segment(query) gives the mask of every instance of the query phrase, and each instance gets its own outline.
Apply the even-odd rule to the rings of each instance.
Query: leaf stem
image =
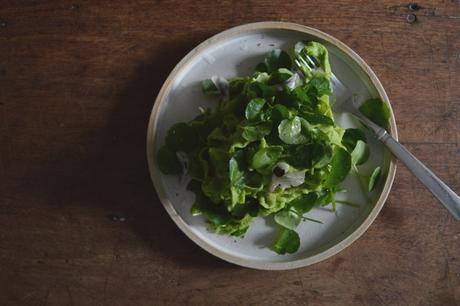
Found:
[[[348,201],[336,200],[337,203],[346,205],[352,207],[357,208],[361,207],[359,205]]]
[[[305,221],[309,221],[321,224],[324,224],[322,221],[306,217],[301,216],[303,217],[301,218]]]

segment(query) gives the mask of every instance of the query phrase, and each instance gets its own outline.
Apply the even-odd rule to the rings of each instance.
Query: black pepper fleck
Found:
[[[0,20],[0,27],[4,28],[7,27],[8,23],[4,20]]]
[[[70,7],[71,10],[77,10],[81,7],[77,4],[72,4]]]
[[[417,18],[415,14],[409,14],[408,16],[407,14],[406,20],[408,23],[412,23],[416,22]]]

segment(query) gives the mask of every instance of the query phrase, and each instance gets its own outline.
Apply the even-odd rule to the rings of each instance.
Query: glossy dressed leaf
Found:
[[[381,176],[381,167],[376,167],[373,171],[370,177],[368,185],[368,191],[370,192],[374,190]]]
[[[168,131],[166,138],[166,143],[169,148],[175,151],[182,151],[188,153],[195,149],[199,144],[199,136],[195,128],[185,123],[177,123],[172,126]]]
[[[206,79],[206,80],[201,81],[201,87],[204,94],[209,95],[221,95],[221,93],[220,91],[214,82],[210,79]]]
[[[292,62],[290,57],[289,54],[284,51],[280,49],[273,49],[273,50],[269,52],[265,58],[264,62],[267,68],[267,72],[272,72],[282,68],[290,69],[292,65]]]
[[[337,186],[339,184],[345,179],[349,172],[351,168],[351,155],[346,150],[339,147],[335,147],[331,164],[331,171],[325,183],[326,186],[331,187]]]
[[[250,121],[258,119],[260,113],[266,102],[266,100],[262,98],[253,98],[247,105],[245,111],[245,117]]]
[[[360,112],[372,121],[378,125],[382,127],[387,127],[389,122],[390,116],[390,110],[387,104],[382,101],[382,100],[378,98],[373,98],[375,99],[370,99],[364,102],[359,108]]]
[[[368,160],[370,152],[369,148],[367,144],[361,140],[358,140],[355,147],[351,153],[352,163],[355,165],[360,165],[364,163]]]
[[[283,152],[283,148],[279,146],[268,146],[270,147],[261,148],[256,152],[252,158],[251,163],[252,168],[260,171],[264,171],[271,168],[277,163]]]
[[[296,116],[292,119],[286,119],[281,122],[278,127],[279,138],[286,144],[299,144],[304,143],[307,141],[306,137],[302,133],[302,127],[300,118]]]
[[[170,149],[166,146],[162,146],[157,153],[157,164],[161,172],[165,174],[171,175],[180,174],[182,171],[182,167],[176,155],[176,152]]]
[[[273,250],[279,254],[294,253],[299,249],[300,245],[300,238],[297,232],[293,230],[282,227],[279,233],[278,234],[277,238],[273,247]]]
[[[342,138],[342,144],[346,147],[349,152],[352,152],[355,147],[359,139],[360,140],[364,142],[367,142],[365,134],[362,130],[354,128],[350,128],[346,129],[344,134]]]
[[[301,221],[301,216],[298,214],[294,212],[287,209],[284,209],[277,213],[274,217],[275,222],[284,227],[293,230],[298,226]]]

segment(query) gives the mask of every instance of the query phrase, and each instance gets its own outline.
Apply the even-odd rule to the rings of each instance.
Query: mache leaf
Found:
[[[325,182],[325,186],[332,187],[336,186],[342,182],[348,174],[351,168],[351,155],[344,149],[337,146],[334,150],[331,165],[331,171],[326,181]]]
[[[368,160],[370,153],[369,147],[368,146],[364,141],[360,140],[358,140],[355,147],[351,153],[352,164],[356,165],[360,165],[364,163]]]
[[[284,227],[293,230],[298,226],[301,221],[301,217],[299,214],[288,209],[284,209],[275,214],[274,218],[275,222]]]
[[[279,254],[294,253],[299,249],[300,245],[300,238],[297,232],[293,230],[287,228],[281,227],[274,245],[273,246],[273,250],[277,253]]]

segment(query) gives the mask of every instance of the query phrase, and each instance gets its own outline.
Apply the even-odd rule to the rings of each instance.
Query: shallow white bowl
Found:
[[[298,253],[287,255],[278,255],[268,248],[275,238],[276,228],[270,218],[259,218],[255,220],[243,238],[238,238],[219,235],[209,232],[203,218],[192,216],[189,211],[195,197],[177,177],[164,175],[159,170],[156,164],[156,152],[163,143],[168,128],[175,122],[192,120],[199,113],[198,106],[212,107],[214,100],[201,94],[200,81],[216,75],[228,78],[235,76],[251,75],[256,64],[262,61],[266,53],[274,48],[281,48],[289,52],[298,40],[313,40],[323,43],[329,50],[332,69],[338,78],[362,100],[372,97],[379,97],[385,101],[389,100],[381,84],[373,72],[364,61],[348,47],[333,37],[315,29],[296,24],[280,22],[262,22],[248,24],[230,29],[214,36],[199,45],[183,58],[170,74],[160,91],[153,107],[148,128],[147,143],[147,155],[151,177],[160,199],[172,219],[186,235],[201,247],[214,255],[234,264],[258,269],[275,270],[290,269],[309,265],[325,259],[341,251],[363,234],[373,221],[383,206],[388,195],[395,175],[395,162],[382,144],[370,135],[367,136],[371,151],[371,159],[361,168],[364,173],[370,173],[375,166],[382,165],[383,175],[375,191],[369,195],[369,199],[365,199],[354,176],[348,177],[343,184],[349,192],[338,194],[338,199],[345,200],[360,204],[360,208],[339,205],[335,214],[326,208],[315,208],[307,216],[322,220],[324,224],[305,222],[299,225],[298,229],[301,239],[301,245]],[[346,127],[356,126],[357,122],[346,114],[335,114],[339,125]],[[393,112],[391,112],[390,133],[397,139],[397,132]]]

